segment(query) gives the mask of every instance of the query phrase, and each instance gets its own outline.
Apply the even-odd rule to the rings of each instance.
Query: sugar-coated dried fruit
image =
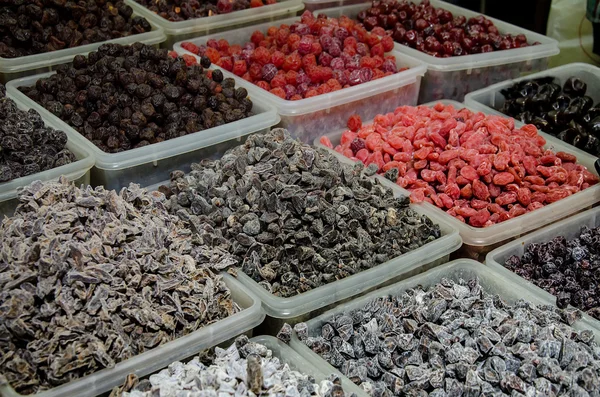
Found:
[[[173,22],[178,22],[192,19],[208,17],[215,15],[226,14],[237,11],[260,7],[265,5],[276,4],[277,0],[201,0],[134,0],[138,3],[144,6],[158,15],[163,18]]]
[[[104,152],[116,153],[172,139],[242,119],[252,115],[252,103],[245,88],[235,88],[235,81],[231,78],[224,79],[221,71],[203,70],[211,65],[209,59],[201,59],[201,65],[189,62],[190,55],[179,57],[161,49],[139,43],[128,46],[105,44],[86,56],[80,55],[75,57],[72,64],[60,65],[55,75],[38,80],[34,86],[18,88],[25,94],[43,106],[50,112],[65,121]]]
[[[266,32],[256,31],[251,35],[250,40],[242,45],[230,43],[225,40],[210,39],[203,45],[198,46],[190,42],[184,42],[181,47],[199,56],[208,56],[213,63],[235,74],[284,99],[295,100],[321,95],[381,78],[399,72],[395,56],[385,54],[393,49],[393,41],[388,38],[380,38],[376,35],[367,32],[362,25],[345,16],[335,18],[322,15],[315,16],[307,10],[298,21],[291,24],[270,27]]]
[[[367,30],[380,35],[387,35],[397,42],[436,57],[450,57],[492,52],[530,46],[524,34],[501,33],[492,20],[480,15],[468,19],[461,15],[454,15],[449,10],[431,5],[429,0],[414,2],[406,0],[374,0],[370,8],[359,13],[357,17]],[[530,45],[540,44],[536,42]]]
[[[443,209],[449,214],[475,227],[484,227],[499,223],[558,201],[598,183],[598,177],[579,163],[574,155],[545,149],[545,139],[539,135],[535,126],[531,125],[515,128],[513,119],[476,113],[464,108],[456,110],[453,106],[439,103],[434,106],[399,107],[392,113],[376,116],[372,124],[365,125],[354,120],[351,125],[363,125],[358,129],[345,131],[334,150],[350,158],[376,167],[379,172],[411,192],[411,201],[416,202],[426,201]],[[333,148],[328,138],[324,137],[320,143]]]
[[[5,86],[0,83],[0,182],[7,182],[17,178],[34,174],[71,163],[76,160],[74,154],[66,148],[67,137],[64,132],[46,126],[38,112],[33,109],[26,111],[19,109],[13,100],[5,97]]]
[[[340,379],[334,375],[327,379],[318,381],[311,376],[292,368],[288,361],[289,357],[278,357],[266,346],[256,342],[249,341],[247,337],[241,336],[226,349],[215,347],[214,352],[203,352],[186,363],[174,362],[165,369],[140,381],[134,374],[130,375],[124,385],[113,390],[111,397],[200,396],[233,396],[237,397],[250,396],[342,397],[355,395],[345,393]]]
[[[194,224],[208,223],[214,229],[215,239],[221,246],[229,246],[230,252],[235,255],[243,272],[275,296],[290,297],[372,268],[406,252],[416,249],[440,237],[440,228],[427,217],[416,212],[409,205],[409,197],[394,197],[391,190],[363,174],[364,168],[361,164],[351,166],[343,164],[330,152],[307,145],[291,138],[288,131],[278,128],[264,134],[252,134],[244,144],[230,150],[219,160],[207,160],[191,165],[191,172],[187,174],[177,170],[171,174],[170,193],[171,197],[169,210]]]
[[[14,58],[71,48],[152,31],[152,27],[144,17],[134,16],[132,8],[123,1],[119,0],[112,2],[91,0],[78,2],[61,0],[5,0],[0,3],[0,58]]]
[[[520,256],[514,255],[506,259],[503,265],[508,269],[538,286],[556,297],[558,307],[563,308],[572,305],[600,321],[600,297],[598,293],[598,284],[600,272],[600,246],[596,243],[600,238],[600,228],[590,228],[584,225],[580,231],[578,237],[568,240],[561,235],[545,243],[532,243],[526,246],[524,254]]]
[[[427,288],[420,286],[406,290],[400,295],[383,296],[368,302],[363,306],[323,319],[322,325],[302,339],[303,343],[372,396],[573,396],[598,396],[600,388],[600,348],[594,340],[594,333],[589,330],[577,330],[571,325],[582,316],[578,311],[534,304],[521,300],[511,303],[504,301],[500,296],[488,294],[485,287],[477,279],[463,280],[443,279]]]
[[[0,226],[0,371],[19,394],[37,393],[88,375],[156,347],[240,311],[222,277],[218,273],[235,263],[226,251],[212,244],[212,237],[198,229],[193,237],[188,224],[167,212],[164,195],[157,192],[148,193],[134,184],[118,193],[101,188],[79,188],[61,178],[58,182],[36,182],[24,188],[19,197],[20,203],[13,217],[5,217]]]

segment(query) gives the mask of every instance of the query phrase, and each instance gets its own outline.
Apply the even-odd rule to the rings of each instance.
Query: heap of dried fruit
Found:
[[[319,334],[308,334],[306,325],[301,323],[296,326],[298,334],[305,344],[373,396],[427,396],[431,397],[462,396],[597,396],[600,389],[600,348],[593,340],[595,335],[590,330],[577,331],[570,325],[581,316],[578,311],[557,309],[550,306],[537,306],[521,300],[511,305],[498,296],[488,294],[475,278],[467,282],[443,279],[426,289],[420,286],[408,290],[399,296],[384,296],[369,302],[364,307],[334,316],[324,322]]]
[[[221,70],[205,71],[210,65],[209,59],[203,59],[202,65],[188,65],[185,58],[169,56],[168,51],[138,43],[129,46],[106,44],[85,56],[79,55],[74,58],[73,63],[59,66],[56,74],[40,80],[32,87],[18,87],[21,91],[69,124],[103,151],[115,153],[175,138],[251,116],[253,106],[244,87],[236,89],[234,80],[230,78],[224,79]]]
[[[510,256],[503,265],[510,270],[530,281],[539,287],[557,297],[557,307],[564,308],[570,304],[600,320],[600,299],[598,288],[600,280],[600,247],[598,243],[600,239],[600,228],[590,228],[583,226],[578,237],[568,240],[561,235],[545,243],[532,243],[527,246],[522,256]]]
[[[525,80],[499,92],[505,97],[504,105],[498,110],[523,122],[533,124],[542,131],[556,136],[562,140],[596,156],[600,155],[600,102],[595,105],[593,99],[586,95],[588,85],[581,79],[574,77],[567,79],[562,87],[556,83],[556,79],[552,77],[545,77],[540,79]]]
[[[525,35],[502,34],[491,20],[482,15],[468,19],[461,15],[454,15],[446,9],[433,7],[428,0],[423,0],[418,4],[405,0],[374,0],[370,8],[359,13],[357,17],[370,32],[382,36],[388,34],[397,42],[409,46],[427,54],[437,57],[449,57],[490,52],[530,46]],[[540,44],[536,42],[531,45]]]
[[[21,177],[37,173],[74,162],[76,157],[66,148],[67,136],[63,131],[56,130],[50,127],[46,127],[38,112],[32,109],[25,111],[18,109],[14,101],[6,97],[4,85],[0,84],[0,182],[6,182]]]
[[[181,220],[167,213],[162,193],[150,194],[134,184],[118,193],[98,188],[79,189],[62,178],[59,182],[44,183],[36,182],[23,189],[15,216],[2,220],[0,231],[0,371],[16,391],[22,394],[36,393],[90,374],[158,346],[239,311],[221,277],[214,275],[234,263],[229,254],[220,248],[206,245],[205,233],[200,229],[192,239],[192,233]]]
[[[375,116],[373,124],[363,126],[359,117],[350,117],[348,124],[349,130],[343,133],[340,144],[334,149],[352,159],[375,165],[384,176],[410,191],[413,202],[425,201],[434,204],[456,218],[475,227],[485,227],[513,218],[555,202],[598,183],[598,178],[583,166],[576,163],[576,157],[572,154],[544,149],[545,139],[539,135],[535,126],[531,125],[515,128],[513,119],[475,113],[465,108],[456,109],[452,106],[439,103],[432,107],[398,107],[394,113]],[[328,138],[323,137],[320,142],[333,148]]]
[[[158,15],[163,18],[173,22],[179,22],[191,19],[207,17],[215,15],[232,13],[231,12],[260,7],[265,5],[275,4],[278,0],[246,0],[150,0],[134,0],[138,3],[144,6]]]
[[[179,171],[172,173],[170,188],[164,191],[171,196],[170,210],[192,224],[207,223],[213,227],[221,239],[232,242],[230,250],[240,261],[242,271],[276,296],[289,297],[371,268],[432,241],[441,235],[439,226],[433,224],[429,218],[412,210],[407,197],[395,198],[391,190],[363,174],[363,165],[350,166],[341,164],[335,156],[322,149],[317,149],[292,139],[286,130],[274,129],[268,133],[251,135],[245,144],[228,151],[219,161],[204,160],[198,164],[192,164],[189,175]]]
[[[132,8],[120,0],[113,2],[102,0],[73,1],[59,0],[0,0],[0,57],[7,58],[13,58],[59,50],[128,36],[151,31],[152,27],[145,18],[132,15]]]
[[[287,357],[277,357],[264,345],[250,341],[243,334],[227,349],[215,347],[213,356],[210,352],[204,352],[187,363],[175,362],[165,369],[141,381],[133,375],[124,386],[113,391],[112,396],[134,397],[173,396],[203,395],[234,396],[274,396],[281,395],[303,397],[345,397],[340,378],[333,375],[329,379],[318,382],[311,376],[290,368],[286,363]]]
[[[197,55],[206,56],[214,63],[235,74],[284,99],[297,100],[335,91],[390,75],[399,72],[394,55],[384,55],[394,48],[393,40],[389,37],[381,38],[374,34],[370,34],[359,24],[348,17],[332,18],[321,15],[315,17],[309,10],[302,15],[301,20],[289,25],[272,26],[265,32],[255,31],[248,42],[243,45],[231,44],[224,40],[209,40],[206,46],[197,46],[192,43],[182,43],[183,48]]]

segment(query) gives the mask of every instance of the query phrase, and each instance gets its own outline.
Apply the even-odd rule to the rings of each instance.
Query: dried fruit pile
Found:
[[[525,47],[529,46],[526,36],[522,34],[514,36],[510,34],[501,34],[493,22],[482,15],[468,19],[463,16],[454,15],[448,10],[431,6],[429,0],[423,0],[418,4],[405,0],[374,0],[370,8],[359,13],[357,17],[369,31],[380,36],[389,35],[397,42],[411,47],[435,57],[449,57],[490,52]]]
[[[259,7],[266,5],[275,4],[277,0],[186,0],[134,0],[157,14],[161,17],[170,21],[176,22],[222,14],[227,14],[236,11]]]
[[[0,57],[7,58],[13,58],[59,50],[128,36],[151,31],[152,27],[145,18],[132,15],[132,8],[120,0],[112,2],[91,0],[78,2],[61,0],[30,0],[26,1],[2,0],[0,4]]]
[[[486,115],[439,103],[432,107],[398,107],[394,113],[376,116],[373,124],[363,125],[357,116],[350,117],[348,124],[349,130],[343,133],[340,144],[334,149],[352,159],[376,165],[380,173],[410,191],[413,202],[427,201],[443,209],[449,214],[474,227],[485,227],[513,218],[555,202],[598,183],[598,178],[583,166],[576,163],[576,156],[567,153],[544,150],[545,140],[533,125],[515,128],[513,119]],[[330,140],[323,136],[320,142],[332,148]]]
[[[186,363],[174,362],[168,368],[141,381],[134,377],[124,387],[114,391],[112,395],[127,397],[178,396],[204,395],[235,396],[272,396],[281,395],[290,396],[345,397],[340,379],[332,375],[329,379],[318,382],[311,376],[292,369],[278,358],[264,345],[254,342],[250,342],[246,336],[240,336],[228,349],[216,347],[212,356],[206,352]]]
[[[72,64],[60,65],[54,75],[37,81],[32,87],[18,87],[21,91],[69,124],[103,151],[110,153],[115,153],[175,138],[251,116],[253,106],[244,88],[236,88],[234,80],[230,78],[224,79],[221,71],[205,71],[211,64],[205,58],[201,65],[186,65],[186,58],[170,57],[167,51],[138,43],[128,46],[105,44],[87,56],[77,55]]]
[[[441,235],[439,226],[433,224],[429,218],[411,210],[408,197],[394,198],[392,192],[364,174],[362,165],[350,166],[341,164],[334,154],[301,143],[291,138],[286,130],[274,129],[268,133],[251,135],[245,144],[228,151],[219,161],[204,160],[192,166],[189,175],[179,171],[172,174],[170,188],[165,191],[171,198],[170,210],[193,224],[207,223],[213,227],[219,240],[225,243],[232,242],[230,250],[239,260],[243,271],[275,296],[289,297],[371,268],[432,241]]]
[[[556,136],[562,140],[596,156],[600,156],[600,103],[594,104],[593,99],[586,95],[587,84],[579,78],[573,77],[567,79],[562,87],[556,83],[554,77],[547,77],[531,80],[526,80],[500,91],[505,98],[503,106],[498,110],[523,122],[533,124],[542,131]]]
[[[361,25],[347,17],[329,18],[324,15],[314,16],[309,10],[302,15],[301,20],[290,25],[271,26],[266,33],[255,31],[248,42],[243,45],[232,45],[225,40],[209,40],[206,46],[197,46],[192,43],[183,43],[182,47],[197,55],[209,57],[212,62],[233,73],[284,99],[297,100],[331,92],[393,74],[398,72],[395,56],[385,54],[394,48],[393,40],[388,37],[380,38],[374,34],[368,33]]]
[[[21,177],[34,174],[70,163],[76,160],[75,156],[66,148],[67,136],[63,131],[56,130],[50,127],[46,127],[38,112],[32,109],[25,111],[18,109],[14,101],[6,97],[4,85],[0,84],[0,182],[6,182]]]
[[[512,256],[505,261],[504,266],[524,278],[557,297],[557,305],[560,309],[571,305],[600,320],[600,300],[598,286],[600,279],[600,247],[597,242],[600,238],[600,228],[590,228],[583,226],[578,238],[567,240],[562,236],[557,237],[546,243],[533,243],[526,246],[523,256]]]
[[[509,305],[499,297],[486,293],[476,279],[456,282],[444,279],[427,289],[420,287],[408,290],[400,296],[382,297],[368,303],[364,307],[332,317],[322,326],[320,335],[307,335],[305,324],[296,325],[305,344],[373,396],[389,395],[468,396],[597,396],[600,389],[600,349],[596,343],[592,331],[577,331],[570,326],[580,313],[574,310],[555,309],[549,306],[537,306],[521,300]]]
[[[63,179],[58,182],[35,182],[23,190],[15,215],[2,221],[0,230],[0,371],[16,391],[22,394],[36,393],[95,372],[191,332],[203,326],[238,312],[240,308],[234,303],[222,278],[214,274],[235,263],[226,251],[204,245],[205,238],[203,234],[194,237],[184,222],[167,213],[162,193],[150,194],[134,184],[118,193],[98,188],[79,189]]]

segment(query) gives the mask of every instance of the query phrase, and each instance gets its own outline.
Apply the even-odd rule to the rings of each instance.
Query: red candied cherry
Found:
[[[311,54],[309,54],[302,57],[302,67],[306,70],[309,66],[313,66],[317,65],[317,61],[315,55]]]
[[[262,77],[262,67],[260,64],[256,63],[252,63],[249,69],[249,73],[252,79],[257,80],[261,79]]]
[[[312,45],[311,53],[318,56],[318,55],[322,53],[323,50],[322,47],[319,42],[313,42]]]
[[[319,41],[322,47],[325,51],[328,51],[330,46],[333,42],[333,38],[331,36],[327,36],[323,35],[319,37]]]
[[[397,73],[398,70],[397,67],[396,63],[393,61],[388,59],[386,60],[385,60],[381,68],[383,72],[386,72]]]
[[[302,55],[305,55],[311,53],[312,49],[312,43],[313,43],[310,37],[306,36],[303,36],[299,42],[298,48],[298,52]]]
[[[287,38],[287,43],[290,48],[291,48],[295,45],[301,40],[301,36],[295,33],[291,33]]]
[[[341,58],[337,57],[332,59],[329,66],[333,69],[336,70],[343,70],[345,66],[344,62]]]
[[[197,64],[196,58],[194,56],[187,54],[183,54],[182,57],[185,62],[187,66],[191,66]]]
[[[283,66],[283,70],[287,71],[292,70],[297,71],[301,68],[302,64],[302,59],[299,55],[298,53],[292,53],[286,57]]]
[[[516,36],[516,41],[520,43],[527,43],[527,39],[525,35],[524,34],[520,34]]]
[[[414,28],[418,31],[422,31],[429,27],[429,24],[425,19],[421,18],[419,19],[417,19],[414,24]]]
[[[405,37],[406,30],[405,28],[400,26],[395,28],[392,34],[392,37],[394,41],[401,43],[404,41]]]
[[[271,55],[271,63],[277,68],[281,68],[285,60],[285,54],[280,51],[275,50]]]
[[[310,34],[310,29],[309,25],[301,23],[300,23],[296,25],[295,29],[295,33],[296,33],[302,36]]]
[[[238,60],[234,62],[233,68],[232,72],[238,76],[243,76],[247,71],[247,66],[246,61],[242,60]]]
[[[367,30],[371,31],[377,26],[378,22],[377,17],[373,16],[368,16],[363,22],[363,24]]]
[[[220,53],[215,49],[211,47],[208,47],[206,51],[205,56],[206,56],[210,59],[211,63],[217,64],[220,58]]]
[[[255,83],[258,87],[259,87],[265,90],[269,91],[271,88],[269,83],[265,81],[261,80]]]
[[[443,49],[442,45],[435,37],[431,36],[430,36],[425,39],[425,47],[428,51],[435,52],[441,52]]]
[[[412,30],[408,30],[405,34],[404,37],[405,43],[412,47],[416,45],[416,43],[418,36],[416,31]]]
[[[360,69],[356,69],[351,71],[349,76],[348,79],[348,83],[352,86],[354,86],[359,84],[363,81],[361,81]]]
[[[286,99],[286,94],[284,89],[280,87],[278,87],[270,90],[269,92],[283,99]]]
[[[387,52],[393,50],[394,46],[394,40],[389,36],[383,36],[380,43],[382,46],[384,51]]]
[[[491,33],[495,34],[499,34],[499,31],[497,27],[492,25],[492,26],[487,27],[487,32],[491,34]]]
[[[279,30],[279,28],[275,26],[272,26],[267,29],[267,35],[273,37],[276,35]]]
[[[364,43],[358,43],[356,47],[356,53],[362,56],[366,56],[369,55],[370,51],[368,46]]]
[[[308,89],[304,95],[305,98],[308,98],[313,97],[319,95],[317,91],[318,90],[313,89]]]
[[[287,84],[290,84],[295,86],[298,84],[297,79],[298,74],[296,71],[290,70],[285,75],[285,79]]]
[[[251,0],[250,2],[250,6],[251,8],[255,8],[260,7],[264,5],[262,1],[263,0]]]
[[[282,46],[287,43],[288,38],[290,34],[290,31],[286,29],[280,29],[277,33],[275,37],[276,37],[276,41],[279,46]],[[264,43],[267,45],[268,47],[268,43]]]
[[[297,94],[296,94],[290,98],[289,99],[289,100],[294,101],[303,99],[301,95]]]
[[[453,17],[453,15],[450,11],[446,10],[442,10],[442,11],[438,16],[439,19],[441,23],[446,23],[452,21]]]
[[[274,78],[277,73],[277,68],[275,65],[268,63],[270,64],[266,64],[262,67],[261,76],[262,74],[262,79],[266,81],[270,81]]]
[[[379,27],[376,27],[370,32],[378,36],[384,36],[386,33],[384,28],[377,26]],[[381,24],[384,26],[388,26],[390,24],[388,15],[385,18],[385,23]],[[393,25],[389,26],[391,27],[395,26]]]
[[[209,39],[206,43],[207,46],[214,49],[219,49],[219,46],[217,40],[213,39]]]
[[[342,89],[342,86],[338,80],[334,78],[330,78],[332,79],[327,80],[326,84],[330,87],[331,91],[336,91]]]
[[[473,48],[475,45],[475,44],[472,39],[468,37],[464,37],[461,41],[461,47],[462,47],[464,51],[468,53],[473,52]]]
[[[369,68],[364,67],[359,70],[360,74],[360,82],[363,83],[371,81],[373,78],[373,70]]]
[[[248,72],[244,73],[241,77],[243,77],[241,78],[247,81],[252,82],[252,79],[249,73]]]
[[[223,39],[219,39],[221,40],[218,40],[218,49],[223,52],[228,52],[228,50],[230,46],[227,40]]]
[[[270,62],[271,58],[271,54],[270,54],[269,50],[263,47],[257,47],[252,56],[252,60],[255,62],[259,63],[261,66],[266,64]]]
[[[186,50],[193,53],[194,54],[198,55],[199,47],[194,44],[190,42],[186,42],[182,43],[181,47]]]
[[[327,51],[330,55],[334,57],[338,57],[340,56],[342,52],[341,48],[338,43],[334,41],[329,47],[327,50]]]
[[[318,60],[320,65],[325,66],[330,66],[333,59],[333,58],[330,54],[326,52],[322,52],[319,56]]]
[[[288,84],[283,87],[286,97],[286,99],[289,99],[295,95],[296,95],[297,91],[295,87],[292,85]]]
[[[296,89],[298,94],[304,96],[305,94],[309,89],[309,88],[308,84],[304,83],[300,84],[296,87]]]
[[[361,118],[358,114],[354,114],[349,117],[347,124],[348,129],[349,129],[354,132],[355,132],[359,131],[362,127],[362,122]],[[352,148],[354,152],[355,152],[365,147],[365,143],[361,138],[362,144],[363,146],[355,150]],[[353,141],[351,145],[355,143]],[[357,144],[360,146],[360,143]]]
[[[334,28],[334,36],[342,42],[346,39],[345,38],[349,36],[348,30],[344,27],[340,27],[342,26]]]
[[[450,41],[445,41],[442,45],[444,55],[451,56],[454,52],[454,47],[452,42]]]
[[[460,27],[466,24],[467,20],[465,16],[455,16],[453,19],[452,24],[455,26]]]
[[[510,40],[506,38],[505,38],[501,40],[498,47],[501,50],[505,50],[510,49],[512,45]]]
[[[283,87],[285,86],[287,82],[284,74],[277,74],[270,82],[272,88],[279,87]]]
[[[232,71],[233,69],[233,62],[231,58],[231,57],[226,56],[228,57],[221,57],[217,64],[227,71]]]

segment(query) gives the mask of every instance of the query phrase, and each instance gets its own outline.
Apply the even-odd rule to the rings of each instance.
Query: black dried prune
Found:
[[[113,153],[185,135],[203,129],[242,119],[251,115],[252,103],[246,96],[246,90],[236,90],[234,81],[230,79],[226,81],[227,89],[243,98],[240,102],[227,97],[221,92],[223,88],[215,79],[225,82],[220,71],[210,78],[200,65],[187,66],[183,59],[170,57],[169,53],[140,43],[129,46],[114,44],[104,44],[86,57],[79,58],[72,64],[59,67],[56,74],[37,82],[35,87],[19,87],[21,91],[67,122],[101,149]],[[208,106],[215,111],[209,113],[204,112]]]

